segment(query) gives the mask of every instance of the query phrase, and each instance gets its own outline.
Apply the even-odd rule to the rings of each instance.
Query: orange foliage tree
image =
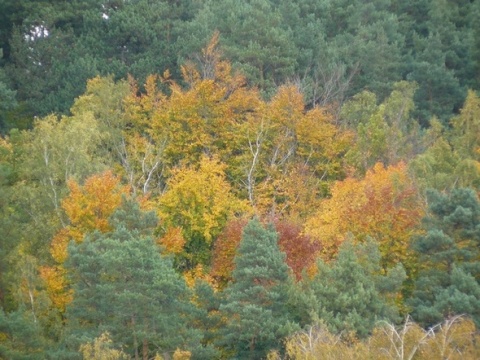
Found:
[[[50,252],[55,262],[55,266],[45,266],[40,269],[40,273],[46,284],[49,295],[55,306],[63,312],[66,306],[71,300],[72,295],[67,282],[63,265],[68,256],[67,248],[70,241],[81,242],[86,234],[95,230],[102,232],[107,232],[111,230],[108,219],[121,204],[122,197],[128,193],[128,188],[121,185],[118,178],[113,175],[111,170],[103,173],[89,177],[82,186],[73,180],[68,181],[70,193],[62,202],[62,206],[69,220],[69,225],[59,230],[52,240]]]
[[[234,219],[229,221],[219,235],[215,242],[213,253],[212,265],[210,274],[220,286],[225,286],[231,279],[231,274],[234,269],[234,259],[239,242],[240,244],[243,229],[249,220],[246,219]]]
[[[278,233],[279,239],[279,246],[282,251],[286,253],[286,263],[292,270],[297,280],[301,280],[304,270],[309,274],[315,271],[316,263],[317,258],[321,249],[321,242],[313,240],[313,237],[303,233],[302,228],[299,224],[294,223],[284,219],[275,221],[275,228]]]
[[[285,219],[281,220],[276,219],[273,224],[278,234],[278,243],[280,248],[286,255],[286,262],[292,271],[296,279],[300,280],[304,271],[310,272],[315,269],[315,263],[320,250],[321,244],[317,241],[313,241],[312,237],[304,234],[303,235],[301,226]],[[210,274],[218,283],[221,286],[225,286],[231,279],[231,274],[234,269],[234,260],[237,248],[242,236],[243,229],[248,221],[245,219],[236,219],[229,222],[216,240],[213,255],[212,266]]]
[[[363,179],[348,178],[342,181],[335,183],[331,190],[332,196],[324,200],[316,214],[306,222],[306,233],[320,239],[323,245],[322,256],[325,260],[331,260],[336,254],[339,246],[350,233],[358,241],[364,241],[367,237],[371,237],[378,243],[382,258],[382,267],[386,269],[401,261],[408,269],[411,264],[411,253],[409,249],[409,242],[411,237],[419,233],[419,225],[424,213],[424,206],[414,185],[407,172],[406,164],[402,163],[385,168],[381,163],[377,163],[373,168],[368,171]]]

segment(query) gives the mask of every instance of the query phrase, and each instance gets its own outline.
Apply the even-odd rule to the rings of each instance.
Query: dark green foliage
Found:
[[[406,7],[408,12],[403,14],[404,33],[408,40],[406,50],[409,55],[408,66],[406,70],[407,79],[416,81],[419,85],[419,89],[416,94],[417,115],[423,126],[427,124],[433,114],[446,123],[453,111],[458,111],[466,95],[466,88],[479,86],[474,80],[474,68],[476,61],[474,53],[474,33],[477,21],[475,14],[475,2],[464,1],[460,2],[452,1],[431,1],[417,0],[406,5],[402,5],[399,10]]]
[[[417,110],[416,115],[422,121],[421,125],[426,126],[431,117],[435,115],[439,117],[446,123],[451,114],[459,109],[466,95],[466,88],[461,84],[459,79],[454,70],[449,68],[445,65],[446,59],[446,55],[442,48],[441,40],[438,35],[434,34],[426,38],[415,37],[416,56],[411,65],[407,78],[410,81],[414,81],[419,84],[419,88],[416,93],[415,99],[417,104]]]
[[[185,57],[189,57],[193,53],[200,52],[215,30],[220,31],[222,48],[225,56],[244,72],[251,84],[257,86],[267,94],[271,94],[276,87],[284,82],[293,75],[296,62],[296,50],[292,32],[289,28],[284,26],[282,16],[276,7],[268,0],[253,0],[239,3],[233,0],[224,0],[222,1],[208,1],[192,22],[185,26],[185,32],[196,36],[182,39],[180,41],[184,48],[182,52]]]
[[[148,74],[161,73],[168,69],[175,73],[178,69],[176,62],[176,41],[179,35],[177,28],[180,23],[188,19],[195,6],[189,1],[157,1],[139,0],[132,2],[119,2],[106,5],[102,11],[91,15],[87,20],[87,26],[79,41],[89,53],[96,57],[100,72],[104,75],[113,74],[117,77],[124,77],[128,74],[133,75],[142,84]]]
[[[480,277],[479,245],[480,241],[480,204],[474,190],[461,188],[453,190],[448,196],[435,191],[428,191],[429,209],[431,213],[424,219],[426,234],[413,241],[413,247],[419,256],[419,260],[423,267],[415,284],[415,289],[410,304],[413,309],[412,316],[427,327],[450,315],[464,313],[470,315],[479,326],[480,320],[480,286],[478,282]]]
[[[41,328],[32,315],[31,312],[20,309],[14,312],[7,314],[0,307],[0,358],[12,360],[28,360],[45,359],[46,342],[41,333]]]
[[[186,327],[188,313],[190,312],[189,293],[183,279],[173,271],[171,259],[163,257],[151,238],[147,234],[154,224],[154,215],[150,213],[142,214],[137,205],[125,202],[122,209],[112,217],[113,232],[108,234],[94,234],[86,237],[83,243],[79,245],[72,244],[69,249],[70,253],[66,267],[70,274],[75,296],[73,301],[67,310],[68,327],[69,331],[65,342],[73,349],[77,349],[80,344],[90,341],[107,330],[117,346],[124,346],[124,351],[132,355],[140,353],[150,356],[156,353],[173,352],[177,347],[183,349],[190,348],[189,343],[195,343],[196,335]]]
[[[218,342],[220,335],[220,330],[222,323],[222,316],[219,310],[221,302],[221,293],[215,292],[211,285],[202,280],[198,280],[195,282],[194,293],[194,301],[195,307],[193,319],[193,326],[202,333],[202,338],[198,347],[194,349],[195,359],[213,359],[220,358],[218,349],[214,348],[214,345]]]
[[[233,282],[225,291],[225,302],[221,305],[220,310],[227,319],[227,324],[223,332],[222,345],[231,350],[241,359],[259,359],[265,356],[269,350],[281,348],[281,339],[297,328],[289,319],[289,314],[287,310],[287,297],[290,279],[284,253],[279,250],[277,242],[277,235],[273,230],[264,228],[258,220],[251,220],[244,229],[242,239],[239,245],[235,259],[235,269],[233,273]]]
[[[67,113],[73,102],[74,98],[84,92],[86,80],[99,74],[94,59],[77,46],[75,36],[71,30],[54,29],[48,29],[48,35],[44,34],[26,35],[24,31],[18,29],[13,33],[11,41],[12,51],[10,64],[6,67],[12,84],[17,92],[17,99],[20,103],[25,105],[32,116],[44,116],[52,112],[61,113]]]
[[[412,0],[398,4],[390,0],[362,1],[341,0],[301,1],[250,0],[240,3],[230,0],[202,1],[189,0],[175,1],[151,1],[147,0],[123,1],[80,0],[64,2],[23,0],[5,0],[0,3],[0,44],[4,52],[4,60],[0,65],[7,69],[6,89],[17,91],[20,113],[11,115],[11,126],[23,121],[23,114],[43,116],[53,111],[67,113],[75,97],[84,92],[86,79],[98,75],[113,75],[118,79],[131,74],[142,84],[147,75],[169,69],[176,80],[180,80],[179,61],[194,58],[216,30],[220,31],[223,54],[246,74],[251,84],[259,87],[268,96],[282,83],[293,81],[301,87],[311,105],[342,104],[345,99],[363,90],[374,92],[381,102],[391,90],[393,83],[402,80],[416,81],[419,86],[416,96],[416,116],[425,127],[433,114],[445,121],[461,106],[467,87],[478,88],[480,82],[478,68],[480,6],[475,2]]]
[[[353,246],[349,241],[342,246],[335,262],[331,264],[326,264],[320,261],[318,265],[318,272],[312,280],[305,280],[304,288],[303,310],[311,318],[306,321],[308,325],[315,321],[324,323],[332,333],[353,333],[359,337],[365,337],[370,334],[378,320],[397,321],[398,312],[394,305],[388,301],[387,295],[397,293],[406,277],[405,272],[401,264],[391,270],[385,275],[380,275],[380,254],[378,248],[371,240],[364,245]]]
[[[13,109],[17,106],[16,97],[16,91],[11,90],[7,82],[6,76],[4,70],[0,67],[0,135],[5,134],[7,130],[9,130],[10,125],[8,122],[8,111]],[[2,55],[1,48],[0,51],[0,59]]]
[[[195,8],[190,1],[177,2],[140,0],[131,2],[109,2],[105,4],[97,0],[58,2],[45,1],[26,3],[22,9],[28,14],[9,30],[8,52],[8,60],[5,65],[12,88],[17,91],[19,103],[25,106],[28,113],[32,116],[44,116],[52,112],[67,114],[75,98],[84,92],[86,80],[97,75],[113,75],[118,79],[131,74],[142,84],[148,74],[161,73],[167,69],[177,72],[176,41],[179,35],[177,28],[180,22],[188,20]]]

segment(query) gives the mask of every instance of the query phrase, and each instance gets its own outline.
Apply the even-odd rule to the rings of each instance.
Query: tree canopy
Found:
[[[231,0],[88,0],[62,1],[0,0],[0,357],[11,359],[141,358],[145,359],[294,358],[389,358],[401,354],[421,358],[445,357],[480,358],[478,335],[480,300],[478,252],[480,173],[480,1],[439,0],[376,1],[343,0],[250,0],[239,3]]]

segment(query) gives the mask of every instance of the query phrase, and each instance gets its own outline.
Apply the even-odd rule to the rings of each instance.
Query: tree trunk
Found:
[[[142,350],[143,354],[143,360],[148,360],[148,343],[147,339],[144,339],[143,342]]]

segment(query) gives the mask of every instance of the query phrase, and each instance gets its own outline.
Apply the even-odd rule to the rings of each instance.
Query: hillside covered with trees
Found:
[[[109,0],[43,1],[21,0],[0,2],[0,359],[434,359],[475,359],[480,357],[480,25],[480,1],[410,0],[401,4],[388,0],[363,1],[187,0]]]

